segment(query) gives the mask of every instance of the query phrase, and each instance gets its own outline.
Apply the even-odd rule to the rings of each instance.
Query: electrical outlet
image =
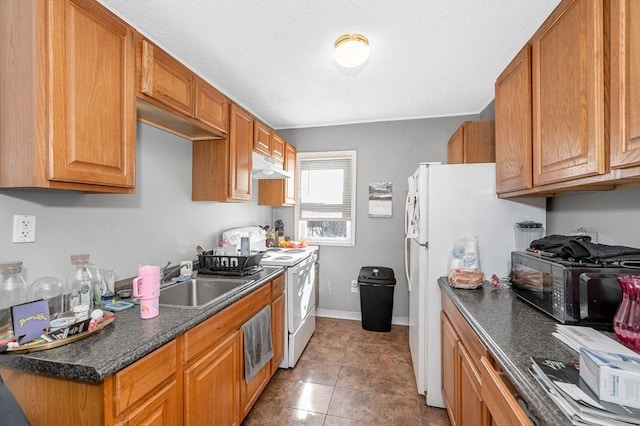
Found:
[[[357,281],[358,280],[352,280],[351,283],[351,292],[354,293],[358,293],[359,289],[359,285]]]
[[[22,243],[35,242],[36,232],[36,215],[13,215],[13,243]]]

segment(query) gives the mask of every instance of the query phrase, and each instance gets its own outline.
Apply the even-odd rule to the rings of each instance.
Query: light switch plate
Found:
[[[35,242],[36,232],[36,215],[13,215],[13,243],[22,243]]]

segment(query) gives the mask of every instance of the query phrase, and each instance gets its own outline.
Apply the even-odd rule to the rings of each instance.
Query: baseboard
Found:
[[[337,310],[321,309],[316,309],[316,317],[323,317],[343,319],[362,321],[362,317],[360,312],[346,311]],[[398,317],[394,316],[392,319],[392,324],[405,326],[409,326],[409,321],[408,317]]]

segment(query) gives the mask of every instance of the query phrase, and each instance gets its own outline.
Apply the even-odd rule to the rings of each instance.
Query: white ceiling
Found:
[[[560,0],[98,0],[238,103],[276,129],[472,114],[480,112],[492,99],[495,79],[555,7]],[[342,71],[332,60],[332,45],[339,35],[353,32],[363,33],[370,41],[371,55],[367,63],[356,73]]]

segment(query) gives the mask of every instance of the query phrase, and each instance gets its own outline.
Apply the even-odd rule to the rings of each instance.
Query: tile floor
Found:
[[[419,425],[442,426],[450,424],[445,410],[426,406],[423,396],[417,394],[408,344],[408,327],[393,325],[391,332],[375,332],[363,330],[360,321],[355,321],[318,317],[314,335],[294,369],[279,369],[243,423],[247,426],[254,425]]]

